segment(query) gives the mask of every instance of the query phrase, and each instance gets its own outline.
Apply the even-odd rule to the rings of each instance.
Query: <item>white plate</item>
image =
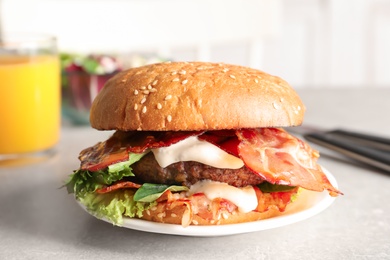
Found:
[[[193,226],[183,227],[180,225],[157,223],[143,220],[124,217],[123,227],[141,231],[165,234],[188,236],[200,236],[204,237],[211,236],[220,236],[246,233],[271,229],[284,226],[304,220],[321,212],[331,205],[334,202],[335,198],[330,196],[327,191],[322,192],[318,192],[303,190],[300,194],[296,202],[289,205],[283,215],[267,219],[252,222],[214,226]],[[324,169],[324,171],[332,185],[337,188],[336,180],[330,172]],[[110,222],[105,219],[101,219],[108,222]]]

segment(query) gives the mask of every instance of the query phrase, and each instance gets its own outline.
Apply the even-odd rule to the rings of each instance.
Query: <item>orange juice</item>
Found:
[[[60,124],[60,70],[59,59],[56,55],[24,56],[0,56],[0,154],[16,154],[42,151],[52,147],[56,144],[59,138]]]

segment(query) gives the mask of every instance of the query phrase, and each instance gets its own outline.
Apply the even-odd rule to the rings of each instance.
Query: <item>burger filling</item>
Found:
[[[143,218],[148,219],[149,212],[165,206],[160,222],[175,213],[166,214],[178,207],[183,208],[184,212],[181,224],[186,226],[192,223],[194,214],[212,223],[235,212],[246,213],[251,211],[264,212],[273,207],[283,212],[290,202],[294,200],[300,188],[318,191],[328,190],[333,197],[341,193],[332,186],[316,162],[319,154],[304,143],[281,129],[273,128],[261,128],[251,129],[198,132],[124,132],[118,131],[109,139],[84,150],[80,153],[81,167],[72,176],[66,185],[69,192],[74,193],[77,199],[91,212],[99,217],[107,218],[115,224],[122,224],[123,216]]]

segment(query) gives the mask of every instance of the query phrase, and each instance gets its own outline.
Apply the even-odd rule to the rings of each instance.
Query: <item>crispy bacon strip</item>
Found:
[[[316,161],[319,156],[317,152],[311,149],[307,144],[292,136],[282,129],[272,128],[259,128],[255,129],[245,129],[237,131],[237,136],[241,142],[238,147],[239,155],[247,167],[266,180],[271,183],[302,187],[309,190],[318,191],[328,190],[331,196],[336,196],[342,193],[334,188]]]
[[[84,170],[97,171],[103,169],[112,164],[128,160],[129,156],[129,152],[138,153],[142,153],[148,149],[154,148],[165,147],[178,142],[192,136],[201,134],[203,132],[197,131],[181,131],[173,132],[171,131],[165,132],[133,131],[127,132],[117,131],[107,140],[103,142],[100,142],[93,146],[83,150],[80,154],[79,157],[81,164],[80,168]]]
[[[240,141],[238,139],[234,130],[220,130],[216,131],[210,131],[206,132],[201,135],[197,136],[201,140],[207,141],[217,146],[224,151],[237,157],[239,157],[238,150],[238,145]]]
[[[107,193],[120,189],[136,188],[137,189],[141,187],[141,185],[130,181],[118,181],[120,182],[116,182],[116,183],[109,186],[104,187],[97,190],[96,189],[96,193],[101,194]]]

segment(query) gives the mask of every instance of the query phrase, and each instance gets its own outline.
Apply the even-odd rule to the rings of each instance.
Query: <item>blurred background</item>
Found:
[[[108,78],[119,71],[127,68],[165,60],[223,62],[253,67],[283,78],[299,92],[305,92],[304,98],[309,107],[305,123],[331,128],[347,126],[358,130],[371,131],[383,134],[389,127],[388,104],[390,97],[380,93],[390,93],[390,0],[0,0],[0,32],[25,32],[51,34],[57,37],[62,67],[62,125],[87,125],[89,120],[89,109],[92,101]],[[352,185],[345,184],[350,180],[349,171],[341,165],[345,188],[361,185],[366,190],[380,180],[375,178],[355,180]],[[72,131],[66,140],[73,140],[68,144],[63,144],[64,151],[72,151],[77,143],[84,144],[84,135],[73,138]],[[313,92],[321,93],[332,90],[323,100],[310,99]],[[324,118],[317,116],[319,112],[327,110],[330,102],[333,107]],[[378,100],[367,100],[366,93],[375,92]],[[379,204],[372,212],[384,212]],[[65,157],[64,167],[74,157]],[[364,214],[351,217],[371,216],[367,209]],[[25,223],[37,223],[33,217]],[[27,230],[41,235],[42,231]],[[1,113],[10,113],[6,109],[0,109]],[[87,136],[93,132],[79,132]],[[361,205],[356,201],[352,201],[353,205]],[[19,128],[20,133],[29,131]],[[386,92],[376,92],[385,88]],[[358,210],[354,209],[351,214],[355,214]],[[364,109],[356,112],[357,107]],[[23,117],[14,117],[19,121]],[[377,219],[382,215],[376,214]],[[62,168],[55,171],[62,172]]]
[[[254,67],[284,78],[295,88],[390,88],[390,1],[384,0],[245,0],[100,0],[1,0],[1,26],[3,31],[24,32],[37,32],[53,34],[58,37],[59,48],[63,61],[63,67],[69,71],[86,70],[88,74],[109,75],[121,69],[161,60],[197,60],[234,63]],[[100,88],[95,86],[87,95],[92,95]],[[91,80],[97,84],[101,77]]]

